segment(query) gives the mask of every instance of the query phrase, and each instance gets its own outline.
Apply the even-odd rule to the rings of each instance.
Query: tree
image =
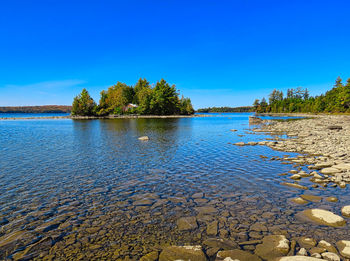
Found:
[[[150,110],[152,114],[157,115],[168,115],[175,114],[179,113],[179,102],[178,95],[176,90],[175,85],[170,86],[164,79],[161,79],[156,85],[153,91],[152,97],[150,103]]]
[[[257,110],[260,105],[260,100],[259,99],[255,99],[254,103],[253,104],[255,112],[256,110],[257,112]]]
[[[74,98],[72,106],[72,110],[71,113],[72,115],[87,116],[91,116],[95,114],[96,104],[92,98],[90,96],[87,90],[84,88],[80,94]]]
[[[190,98],[184,98],[182,95],[182,98],[180,100],[180,114],[183,115],[190,115],[194,113],[194,111]]]

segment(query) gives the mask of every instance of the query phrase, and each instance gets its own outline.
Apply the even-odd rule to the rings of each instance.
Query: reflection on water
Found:
[[[248,114],[244,113],[204,118],[160,119],[65,120],[0,121],[0,183],[0,256],[13,258],[102,259],[130,258],[136,260],[146,253],[160,249],[167,244],[205,244],[206,239],[212,237],[224,238],[239,242],[251,239],[258,239],[270,233],[288,233],[291,237],[304,235],[333,242],[346,237],[348,228],[338,229],[305,224],[294,217],[295,213],[306,208],[292,204],[289,200],[301,192],[279,184],[287,179],[278,175],[293,168],[279,161],[270,161],[271,156],[281,157],[287,153],[273,151],[263,146],[238,147],[231,144],[240,141],[254,141],[265,140],[268,136],[249,134]],[[315,206],[334,210],[348,199],[344,190],[335,189],[329,190],[313,189],[312,193],[324,196],[336,195],[341,200],[337,203],[310,203],[307,207]],[[193,230],[180,230],[179,217],[196,216],[197,224]],[[268,230],[256,231],[249,228],[256,223],[262,223]],[[217,230],[208,234],[207,225],[218,220]],[[139,141],[138,136],[149,135],[150,141]],[[259,156],[266,155],[268,160]]]

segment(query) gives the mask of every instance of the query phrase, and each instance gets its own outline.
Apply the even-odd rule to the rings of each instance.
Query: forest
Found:
[[[71,106],[57,105],[44,105],[42,106],[14,106],[4,107],[0,107],[0,113],[70,113],[72,107]]]
[[[302,113],[350,113],[350,77],[344,85],[341,78],[338,76],[332,89],[321,95],[313,97],[309,93],[308,89],[299,87],[295,89],[288,89],[286,95],[281,91],[275,89],[270,93],[268,102],[265,98],[255,100],[253,104],[254,110],[259,113],[271,112],[272,113],[291,113],[295,112]]]
[[[241,107],[213,107],[198,109],[197,112],[202,113],[222,113],[239,112],[249,112],[253,111],[253,107],[251,106],[243,106]]]
[[[129,86],[125,83],[119,82],[100,93],[99,105],[91,97],[86,89],[83,89],[81,93],[75,97],[72,106],[72,115],[87,116],[99,116],[127,114],[154,115],[190,115],[194,113],[194,110],[190,98],[180,97],[175,85],[171,85],[162,79],[155,84],[150,84],[150,82],[145,79],[140,78],[134,86]]]

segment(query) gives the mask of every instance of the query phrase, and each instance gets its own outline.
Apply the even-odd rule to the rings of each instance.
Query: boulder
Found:
[[[216,261],[220,261],[222,260],[227,261],[231,260],[248,261],[261,261],[261,259],[257,256],[248,252],[241,250],[235,249],[237,250],[219,251],[217,254]]]
[[[336,242],[337,249],[338,247],[339,252],[342,256],[346,258],[350,258],[350,241],[343,240]]]
[[[341,217],[329,211],[321,209],[307,209],[302,212],[302,215],[310,220],[315,222],[319,224],[334,227],[340,227],[345,225],[346,221]]]
[[[290,248],[289,245],[289,240],[283,235],[270,235],[265,237],[264,236],[262,244],[257,245],[255,250],[255,254],[265,260],[270,260],[279,257],[284,256],[288,254]]]
[[[194,246],[170,246],[163,249],[159,256],[159,261],[172,261],[176,260],[193,261],[207,261],[207,259],[205,255],[202,250],[202,247],[198,245]]]
[[[341,210],[342,215],[345,217],[350,217],[350,205],[346,205],[348,206],[344,206]]]
[[[297,239],[297,242],[301,248],[304,248],[309,249],[316,246],[317,243],[315,239],[306,237],[301,237]]]

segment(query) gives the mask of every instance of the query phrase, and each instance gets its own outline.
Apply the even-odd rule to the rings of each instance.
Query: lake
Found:
[[[0,210],[0,259],[21,257],[32,258],[74,259],[91,260],[126,258],[135,260],[152,251],[161,249],[165,245],[203,244],[209,237],[222,238],[237,242],[259,239],[268,234],[283,233],[289,237],[306,236],[333,242],[347,237],[348,225],[344,228],[333,228],[307,223],[295,217],[295,213],[318,204],[310,203],[307,207],[294,204],[289,199],[301,194],[300,190],[282,186],[282,182],[291,180],[279,174],[289,172],[294,167],[279,160],[284,154],[295,158],[298,154],[275,151],[265,146],[234,146],[235,142],[261,141],[276,137],[260,133],[253,134],[248,121],[249,113],[215,114],[211,117],[203,117],[172,119],[123,119],[101,120],[40,119],[32,120],[0,120]],[[331,190],[311,189],[310,193],[324,196],[336,196],[340,199],[338,203],[323,202],[322,206],[333,210],[349,200],[349,190],[336,188]],[[191,230],[180,230],[180,217],[196,217],[196,221]],[[208,233],[206,225],[218,221],[217,231]],[[139,141],[138,137],[148,135],[150,141]],[[258,222],[264,229],[256,230],[251,227]],[[303,179],[300,184],[310,185],[310,181]]]

